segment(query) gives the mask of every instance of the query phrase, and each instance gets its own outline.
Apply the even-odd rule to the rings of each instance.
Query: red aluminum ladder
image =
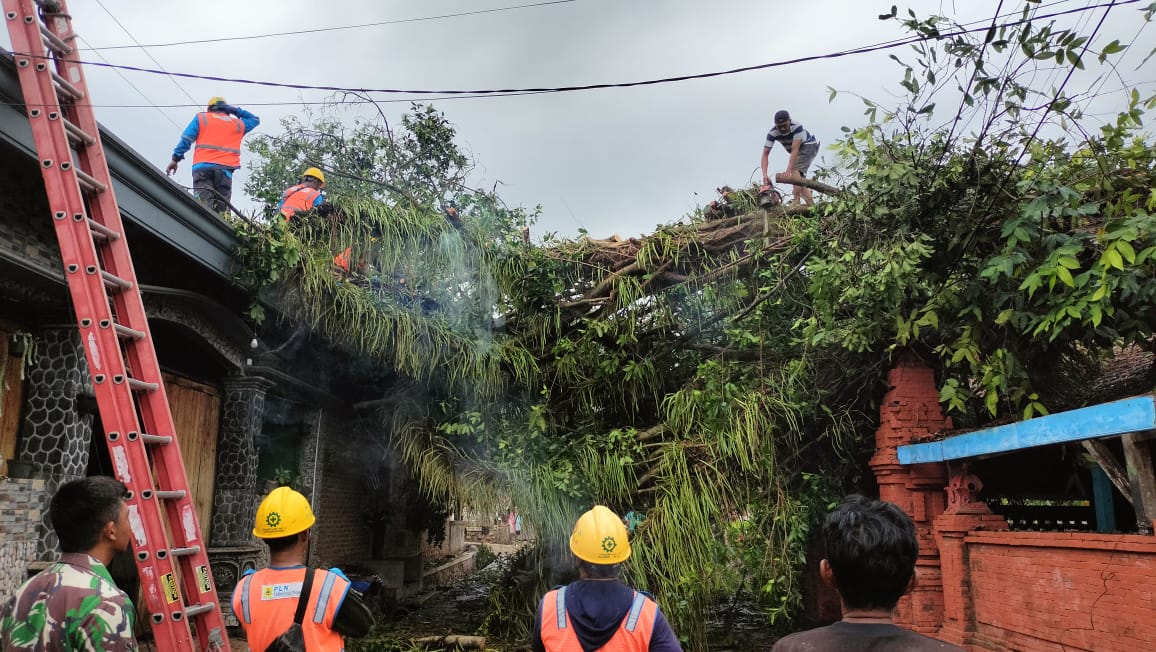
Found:
[[[203,537],[199,526],[162,379],[84,75],[77,59],[72,22],[64,0],[1,0],[65,271],[109,452],[117,478],[128,486],[135,558],[157,649],[167,652],[229,649]],[[195,622],[195,640],[191,634],[189,620]]]

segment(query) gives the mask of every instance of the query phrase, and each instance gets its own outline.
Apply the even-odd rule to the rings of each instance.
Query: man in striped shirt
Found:
[[[775,115],[775,126],[768,132],[762,155],[761,166],[764,186],[772,184],[768,175],[769,155],[774,144],[778,141],[789,153],[789,161],[784,174],[796,174],[804,179],[819,150],[819,141],[800,124],[792,121],[787,110],[778,110]],[[804,202],[808,205],[814,203],[810,189],[796,185],[793,188],[794,203]]]

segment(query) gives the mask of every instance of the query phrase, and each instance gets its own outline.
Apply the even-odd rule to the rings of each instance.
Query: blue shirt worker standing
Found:
[[[182,133],[179,143],[174,149],[171,162],[166,166],[166,174],[173,175],[177,171],[178,165],[190,148],[194,148],[192,171],[194,195],[216,213],[226,213],[231,197],[233,172],[240,168],[242,138],[260,124],[260,118],[241,108],[229,105],[223,97],[212,97],[208,103],[207,110],[197,114]]]
[[[771,184],[768,174],[769,155],[775,142],[782,145],[789,153],[789,160],[784,174],[806,178],[808,170],[817,155],[820,143],[815,136],[806,130],[802,124],[793,121],[788,111],[779,109],[774,116],[775,126],[768,132],[762,154],[761,168],[764,187]],[[812,192],[807,188],[796,185],[793,188],[794,203],[803,202],[809,206],[813,203]]]

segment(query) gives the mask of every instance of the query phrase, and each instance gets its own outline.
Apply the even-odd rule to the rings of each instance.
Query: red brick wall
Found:
[[[323,433],[325,448],[320,481],[317,491],[319,495],[317,535],[314,545],[315,564],[326,566],[339,566],[369,559],[371,543],[368,530],[365,526],[362,512],[365,500],[363,469],[361,465],[349,462],[348,451],[343,450],[341,442],[345,435],[347,424],[331,419]]]
[[[975,628],[973,649],[1062,650],[1149,650],[1156,640],[1156,537],[1087,533],[1017,532],[974,532],[966,537],[967,578],[973,597]]]

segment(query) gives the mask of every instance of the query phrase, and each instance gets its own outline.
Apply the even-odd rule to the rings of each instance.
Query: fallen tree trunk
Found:
[[[790,175],[783,173],[777,173],[774,180],[778,183],[788,184],[805,187],[814,190],[830,195],[836,195],[842,192],[839,188],[824,183],[794,175]]]
[[[486,638],[479,636],[453,635],[446,635],[444,636],[433,636],[417,638],[411,641],[414,645],[430,649],[445,648],[453,648],[467,650],[486,650]]]

